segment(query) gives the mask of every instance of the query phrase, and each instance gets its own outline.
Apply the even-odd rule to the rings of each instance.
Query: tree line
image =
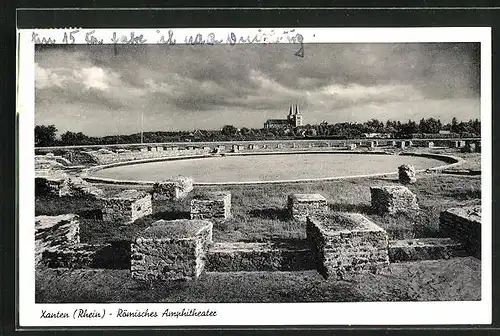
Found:
[[[439,137],[478,137],[481,133],[481,122],[477,119],[458,122],[457,118],[453,118],[451,123],[443,124],[440,119],[430,118],[423,118],[418,122],[411,120],[405,122],[390,120],[384,122],[377,119],[371,119],[363,123],[356,123],[346,122],[330,124],[325,122],[313,125],[309,124],[297,127],[263,128],[238,128],[232,125],[226,125],[219,130],[169,131],[144,132],[142,138],[143,143],[184,142],[192,141],[197,142],[243,140],[262,140],[308,138],[334,138],[343,139],[362,138],[368,135],[369,137],[412,138],[432,137],[439,134]],[[117,135],[98,137],[87,136],[81,132],[76,133],[68,131],[58,136],[58,131],[55,125],[36,125],[35,130],[35,147],[55,146],[84,145],[103,145],[137,143],[141,143],[141,134]]]

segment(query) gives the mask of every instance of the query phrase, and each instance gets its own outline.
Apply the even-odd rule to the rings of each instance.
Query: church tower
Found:
[[[294,120],[295,122],[295,127],[302,126],[303,124],[303,117],[299,110],[298,105],[297,103],[295,106]]]

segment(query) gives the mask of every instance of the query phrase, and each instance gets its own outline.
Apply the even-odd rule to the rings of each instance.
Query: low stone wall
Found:
[[[372,208],[375,212],[380,214],[387,213],[394,213],[414,211],[420,210],[419,208],[416,197],[407,187],[401,186],[385,186],[381,187],[370,187],[371,197],[371,204]]]
[[[104,194],[102,190],[83,180],[82,178],[74,176],[70,176],[62,172],[50,172],[46,174],[37,174],[35,178],[35,189],[37,195],[52,195],[62,197],[68,196],[73,197],[77,197],[90,196],[95,198],[102,197]]]
[[[152,281],[187,280],[199,277],[204,269],[207,251],[212,241],[212,223],[208,221],[196,220],[179,220],[167,221],[161,220],[154,223],[137,237],[131,248],[131,275],[135,280]]]
[[[347,213],[337,213],[324,216],[312,216],[307,218],[307,228],[306,226],[307,239],[316,257],[318,270],[325,278],[332,276],[343,278],[347,272],[368,270],[375,271],[379,268],[389,263],[388,248],[388,237],[386,231],[376,225],[361,214]]]
[[[442,235],[447,236],[463,244],[463,245],[474,257],[481,258],[481,205],[473,206],[457,208],[452,208],[440,213],[440,228]]]
[[[455,257],[465,256],[468,254],[464,249],[462,244],[449,238],[424,238],[420,239],[396,240],[389,241],[389,256],[390,262],[401,262],[425,260],[447,259]]]
[[[80,230],[79,223],[79,216],[75,214],[63,214],[65,215],[51,216],[35,216],[35,264],[37,265],[41,262],[44,251],[55,249],[66,246],[80,243],[80,238],[79,234]]]
[[[193,197],[191,201],[190,212],[190,219],[196,219],[223,220],[230,218],[231,214],[231,192],[212,192],[202,195],[198,195]]]
[[[308,216],[322,214],[326,214],[328,211],[327,201],[326,198],[319,194],[292,194],[288,196],[287,202],[287,206],[289,213],[290,217],[297,220],[305,222],[307,217]]]
[[[172,180],[157,182],[153,185],[152,195],[152,199],[155,201],[176,200],[181,199],[187,196],[189,192],[193,191],[193,184],[194,182],[192,178],[184,177],[179,177]]]
[[[245,242],[219,243],[214,243],[208,252],[207,271],[219,272],[258,271],[295,271],[315,269],[316,266],[314,256],[306,241],[283,244],[269,242],[265,243]]]
[[[111,243],[94,245],[92,244],[80,244],[64,245],[44,251],[42,255],[42,263],[48,267],[53,268],[67,268],[74,269],[93,268],[116,269],[130,269],[130,242],[126,241],[116,241]]]
[[[109,222],[116,222],[120,224],[124,224],[133,222],[138,219],[148,215],[152,214],[152,207],[151,194],[142,191],[132,190],[125,190],[119,193],[102,199],[102,206],[103,220]]]
[[[209,155],[210,149],[197,148],[191,149],[179,149],[176,147],[170,147],[166,146],[161,149],[163,150],[158,150],[158,147],[144,147],[140,149],[136,149],[116,152],[108,150],[104,151],[100,150],[88,152],[88,154],[92,156],[93,160],[101,164],[107,164],[130,161],[137,160],[183,156],[200,155]],[[156,148],[153,150],[150,148]]]

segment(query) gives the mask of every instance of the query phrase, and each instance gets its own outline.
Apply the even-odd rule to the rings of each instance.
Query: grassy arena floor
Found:
[[[426,300],[480,300],[481,261],[472,257],[443,260],[392,264],[377,274],[359,274],[345,281],[325,280],[315,271],[294,272],[208,273],[198,280],[188,283],[174,283],[151,289],[143,287],[131,279],[128,270],[38,270],[36,276],[36,302],[295,302],[318,301],[403,301]],[[370,208],[370,186],[397,184],[393,177],[379,177],[323,182],[275,185],[211,187],[195,188],[193,195],[178,203],[161,205],[155,214],[139,220],[129,226],[118,226],[99,220],[99,206],[97,202],[87,199],[76,199],[37,197],[35,204],[36,215],[53,215],[67,213],[77,213],[82,217],[81,230],[81,242],[97,243],[112,240],[130,240],[152,222],[159,219],[188,218],[190,198],[195,194],[215,190],[227,190],[232,192],[232,219],[214,226],[213,241],[262,241],[272,239],[305,238],[305,224],[288,220],[285,209],[287,195],[291,193],[319,193],[327,198],[332,210],[363,213],[377,224],[386,229],[391,239],[427,237],[439,237],[439,213],[449,207],[481,204],[481,177],[447,175],[431,173],[419,174],[417,183],[408,187],[417,195],[421,211],[417,216],[397,215],[375,215]],[[480,156],[465,153],[470,165],[480,166],[475,162]],[[105,188],[131,188],[122,186],[101,186]]]

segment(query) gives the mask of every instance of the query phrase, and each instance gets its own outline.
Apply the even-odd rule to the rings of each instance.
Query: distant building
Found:
[[[268,129],[277,128],[293,128],[298,127],[303,125],[303,117],[298,108],[298,105],[291,105],[289,109],[289,113],[286,119],[268,119],[264,124],[264,128]]]

